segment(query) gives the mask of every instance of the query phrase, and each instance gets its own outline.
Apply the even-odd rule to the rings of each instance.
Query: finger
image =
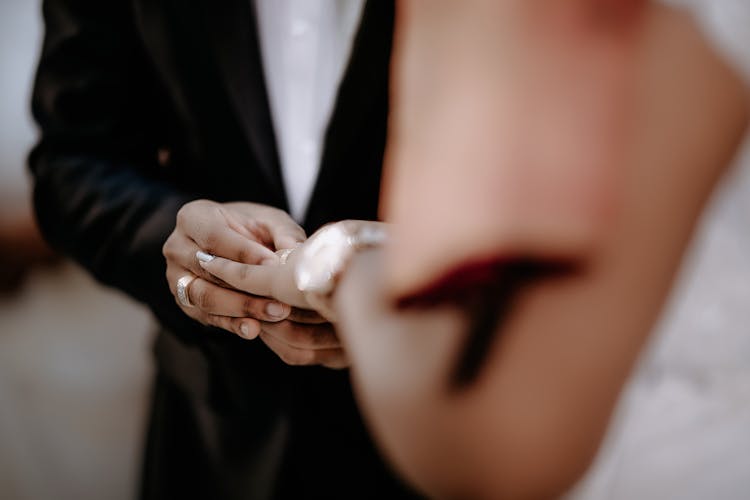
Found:
[[[275,247],[277,250],[282,249],[291,249],[295,248],[300,245],[305,241],[304,235],[301,237],[298,235],[284,233],[283,231],[278,228],[274,228],[272,231],[272,235]]]
[[[330,324],[309,325],[286,320],[281,322],[271,323],[261,323],[262,331],[282,342],[292,347],[305,350],[323,350],[337,348],[341,348],[341,343]]]
[[[167,286],[177,302],[183,310],[192,310],[194,307],[185,307],[178,299],[177,286],[180,279],[186,276],[195,276],[191,271],[168,260],[165,276],[167,282]],[[190,282],[187,286],[186,292],[189,299],[189,293],[192,286],[197,278]],[[187,314],[193,318],[194,314]]]
[[[229,259],[248,264],[258,264],[266,260],[276,261],[278,259],[275,253],[260,242],[238,232],[230,226],[224,211],[219,204],[211,204],[202,209],[180,210],[177,215],[177,227],[198,246],[200,250],[213,255],[219,255]]]
[[[254,205],[251,217],[241,217],[242,209],[248,204],[241,204],[240,213],[229,210],[221,210],[230,226],[239,232],[259,241],[276,250],[287,248],[292,248],[305,240],[306,235],[303,229],[284,211],[270,206]]]
[[[224,316],[210,315],[205,315],[202,322],[208,325],[220,328],[235,334],[247,340],[251,340],[257,338],[261,331],[261,323],[255,319],[247,318],[233,318]]]
[[[278,263],[278,257],[273,250],[269,249],[261,243],[244,237],[229,229],[223,229],[219,228],[214,230],[214,234],[205,238],[194,239],[197,246],[205,253],[212,255],[220,256],[234,261],[249,264],[273,264]]]
[[[205,257],[199,254],[199,264],[202,269],[231,286],[237,289],[254,295],[265,296],[271,295],[273,286],[274,278],[278,271],[279,266],[267,265],[250,265],[243,263],[216,256],[209,256]]]
[[[334,369],[343,369],[349,367],[350,363],[349,359],[344,350],[343,349],[335,355],[331,355],[330,359],[320,363],[321,365],[327,368]]]
[[[344,364],[345,355],[342,349],[331,349],[311,350],[299,349],[291,346],[262,331],[258,337],[285,363],[293,366],[326,365],[338,366]]]
[[[284,265],[252,265],[244,264],[219,257],[207,256],[207,258],[200,256],[201,260],[200,265],[208,272],[220,280],[232,287],[254,295],[272,297],[282,302],[295,306],[309,309],[309,305],[304,295],[295,285],[293,275],[293,266],[288,264]]]
[[[179,302],[175,296],[175,301],[183,312],[192,319],[204,325],[221,328],[249,340],[256,338],[259,334],[261,329],[261,322],[252,318],[239,318],[207,314],[196,307],[186,307]]]
[[[271,322],[279,321],[284,319],[291,313],[291,307],[287,305],[268,298],[253,296],[222,287],[198,278],[193,282],[188,290],[188,296],[192,304],[207,314],[239,318],[246,317]]]
[[[291,217],[287,212],[271,206],[242,202],[225,204],[217,208],[229,223],[227,224],[241,234],[257,240],[276,250],[283,248],[288,248],[306,239],[306,235],[304,231]]]
[[[266,223],[266,227],[273,241],[276,250],[283,249],[293,248],[303,243],[306,239],[306,235],[303,228],[298,225],[286,212],[279,210],[271,210],[268,214],[268,220]]]
[[[186,291],[189,300],[193,308],[182,308],[192,317],[196,316],[190,310],[198,309],[200,313],[214,315],[239,318],[246,317],[272,322],[284,319],[290,314],[291,310],[290,306],[266,297],[258,297],[220,286],[198,277],[191,282]],[[167,268],[167,278],[171,292],[176,296],[176,283],[180,277],[191,273],[186,269],[174,266]]]
[[[205,280],[221,285],[226,285],[220,279],[212,275],[200,266],[196,256],[200,249],[193,240],[182,234],[173,234],[167,241],[162,250],[167,262],[168,267],[178,267],[184,271],[189,272]]]
[[[322,316],[317,312],[313,310],[297,307],[293,307],[287,319],[294,322],[308,324],[315,324],[328,323],[328,320]]]

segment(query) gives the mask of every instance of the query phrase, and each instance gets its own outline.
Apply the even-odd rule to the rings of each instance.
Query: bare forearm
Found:
[[[498,329],[486,364],[474,384],[458,391],[450,380],[468,328],[468,317],[456,307],[434,307],[428,310],[394,311],[383,297],[379,257],[373,253],[357,257],[335,297],[343,317],[339,330],[352,361],[352,371],[359,402],[383,450],[408,479],[435,497],[495,497],[524,498],[553,497],[564,492],[585,470],[594,453],[619,390],[644,336],[602,336],[610,319],[602,308],[602,315],[588,313],[591,305],[596,311],[596,301],[590,301],[602,292],[602,285],[587,277],[573,276],[565,283],[546,283],[529,293],[510,322]],[[609,295],[610,307],[622,298]],[[623,329],[635,326],[624,321]]]

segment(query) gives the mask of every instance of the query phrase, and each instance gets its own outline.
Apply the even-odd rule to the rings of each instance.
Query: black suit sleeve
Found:
[[[192,196],[177,189],[157,159],[157,152],[168,132],[164,114],[165,100],[135,30],[128,2],[116,0],[46,0],[43,8],[46,30],[33,96],[32,109],[40,128],[40,140],[30,155],[29,162],[34,182],[34,201],[38,222],[45,237],[51,244],[83,265],[101,282],[119,289],[150,307],[161,321],[175,331],[188,330],[186,321],[190,321],[176,306],[166,283],[162,245],[174,227],[176,212]]]

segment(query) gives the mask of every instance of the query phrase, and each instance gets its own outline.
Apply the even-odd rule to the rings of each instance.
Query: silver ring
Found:
[[[190,274],[189,275],[185,275],[178,279],[176,287],[177,297],[178,300],[181,305],[188,308],[194,307],[189,298],[189,287],[196,278],[197,276]]]
[[[285,265],[289,257],[294,250],[294,248],[290,248],[288,249],[284,249],[276,251],[277,254],[279,258],[279,263],[283,265],[284,263]]]

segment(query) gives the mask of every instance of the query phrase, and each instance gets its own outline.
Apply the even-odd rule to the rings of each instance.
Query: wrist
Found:
[[[361,251],[381,246],[387,237],[386,225],[378,222],[348,220],[327,225],[313,234],[303,247],[296,263],[294,275],[296,287],[305,295],[308,302],[324,316],[332,322],[336,317],[332,299],[338,285],[355,255]]]

